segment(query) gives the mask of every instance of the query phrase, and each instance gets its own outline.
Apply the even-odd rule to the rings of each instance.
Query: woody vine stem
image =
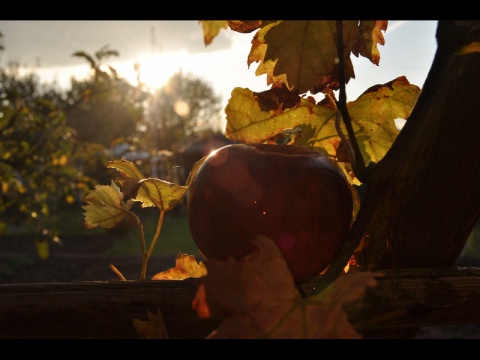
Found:
[[[359,148],[348,111],[346,99],[345,63],[344,56],[343,29],[343,24],[342,20],[336,20],[337,38],[337,56],[339,63],[339,84],[340,86],[339,99],[336,103],[337,107],[337,111],[335,124],[338,134],[344,143],[348,150],[353,171],[356,177],[363,183],[368,183],[368,175],[362,155]],[[340,113],[346,128],[349,139],[346,138],[340,127]]]
[[[336,103],[337,109],[335,125],[338,133],[348,150],[353,171],[355,175],[362,183],[367,184],[371,182],[374,163],[369,164],[368,168],[366,167],[356,139],[347,107],[346,101],[345,78],[344,46],[343,41],[343,24],[341,20],[336,20],[337,36],[337,53],[339,64],[339,80],[340,90],[339,99]],[[312,295],[320,293],[340,275],[357,247],[364,232],[365,218],[365,212],[360,211],[351,227],[350,232],[345,243],[340,252],[317,283]],[[343,119],[349,138],[347,139],[343,133],[340,126],[340,119]]]

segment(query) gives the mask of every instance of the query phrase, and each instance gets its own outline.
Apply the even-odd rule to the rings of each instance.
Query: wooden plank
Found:
[[[148,281],[125,281],[54,283],[0,285],[0,338],[6,339],[85,338],[112,339],[138,338],[132,324],[134,318],[148,320],[147,311],[155,314],[158,307],[162,312],[170,338],[203,338],[220,324],[221,319],[199,319],[190,305],[197,291],[193,281]],[[361,333],[378,333],[430,326],[480,323],[480,268],[460,268],[455,269],[414,269],[395,272],[386,271],[385,276],[379,279],[377,287],[367,289],[364,298],[344,306],[349,319]],[[311,284],[305,284],[304,289],[307,293],[312,290]]]

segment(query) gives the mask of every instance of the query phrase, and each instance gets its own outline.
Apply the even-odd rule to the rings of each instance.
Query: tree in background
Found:
[[[109,153],[113,146],[120,143],[130,143],[134,144],[138,141],[137,129],[143,120],[144,110],[144,103],[148,98],[149,94],[130,84],[124,79],[119,77],[116,71],[113,67],[103,64],[104,60],[110,57],[120,55],[117,51],[103,47],[92,56],[82,51],[76,52],[73,56],[82,57],[89,62],[93,75],[88,79],[80,81],[72,79],[72,87],[68,92],[65,107],[68,125],[75,129],[75,146],[74,153],[77,167],[90,177],[95,178],[98,183],[108,182],[111,177],[104,164],[109,158]]]
[[[54,95],[56,90],[52,88],[48,89],[49,97],[44,96],[46,87],[42,87],[37,76],[33,73],[20,77],[18,71],[18,64],[11,64],[5,69],[0,69],[0,210],[3,215],[0,221],[0,233],[4,230],[7,224],[16,225],[32,222],[41,231],[50,215],[52,207],[61,204],[74,203],[77,190],[85,180],[78,173],[77,169],[69,165],[73,142],[73,130],[67,126],[65,114],[51,98],[61,99],[60,94]]]
[[[128,145],[125,151],[144,151],[157,155],[157,150],[174,149],[188,135],[208,130],[220,123],[221,99],[215,96],[212,89],[200,79],[178,73],[174,75],[166,86],[153,95],[144,91],[141,84],[133,86],[119,76],[114,68],[103,63],[111,56],[119,56],[117,51],[104,47],[92,55],[80,51],[72,54],[89,62],[92,72],[91,78],[80,81],[72,78],[70,89],[66,91],[59,89],[54,85],[42,85],[33,70],[27,76],[20,76],[18,64],[10,64],[7,69],[0,68],[0,169],[0,210],[4,215],[0,221],[0,234],[8,224],[28,225],[31,221],[42,230],[48,221],[50,227],[57,217],[52,214],[53,207],[60,208],[65,204],[82,202],[84,193],[97,184],[105,184],[111,181],[112,170],[105,167],[106,160],[118,159],[122,156],[112,151],[118,145]],[[0,42],[0,52],[4,48]]]
[[[199,133],[219,131],[222,118],[222,110],[221,97],[215,95],[214,90],[200,78],[179,71],[170,78],[166,85],[154,93],[148,104],[148,111],[146,115],[146,141],[152,148],[176,151],[185,139]]]
[[[143,102],[147,99],[148,94],[130,84],[124,79],[119,77],[116,71],[113,67],[105,65],[101,62],[111,56],[119,56],[117,51],[104,47],[91,56],[82,51],[72,54],[75,56],[85,58],[90,64],[92,72],[91,78],[81,81],[72,78],[72,88],[67,93],[68,101],[66,110],[68,114],[68,124],[76,130],[76,140],[97,143],[109,147],[117,138],[127,138],[135,135],[137,124],[141,122],[143,117]]]

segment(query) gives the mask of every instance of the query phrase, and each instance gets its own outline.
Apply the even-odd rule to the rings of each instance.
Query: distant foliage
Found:
[[[0,69],[0,97],[2,101],[0,105],[0,212],[7,215],[0,220],[0,230],[8,224],[20,224],[26,221],[34,224],[42,231],[42,220],[49,217],[52,206],[74,202],[83,181],[78,172],[71,164],[73,130],[67,126],[64,112],[57,106],[53,100],[45,96],[37,78],[33,73],[20,78],[14,67],[9,69]],[[51,89],[50,95],[56,91]]]
[[[221,130],[221,123],[224,116],[220,97],[215,94],[213,88],[206,83],[202,79],[191,74],[185,74],[180,71],[172,75],[165,86],[155,92],[148,102],[148,114],[145,122],[147,129],[144,136],[149,145],[158,149],[174,150],[187,138],[206,131]]]

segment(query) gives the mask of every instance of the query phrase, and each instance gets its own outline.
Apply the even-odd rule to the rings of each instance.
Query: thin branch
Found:
[[[337,103],[337,108],[340,112],[348,134],[349,141],[345,141],[345,145],[353,148],[353,153],[356,155],[351,159],[352,169],[356,177],[363,183],[368,183],[367,169],[361,153],[358,144],[348,111],[347,104],[346,91],[344,51],[343,36],[343,24],[342,20],[336,20],[337,36],[337,55],[339,63],[339,79],[340,89],[339,100]]]

